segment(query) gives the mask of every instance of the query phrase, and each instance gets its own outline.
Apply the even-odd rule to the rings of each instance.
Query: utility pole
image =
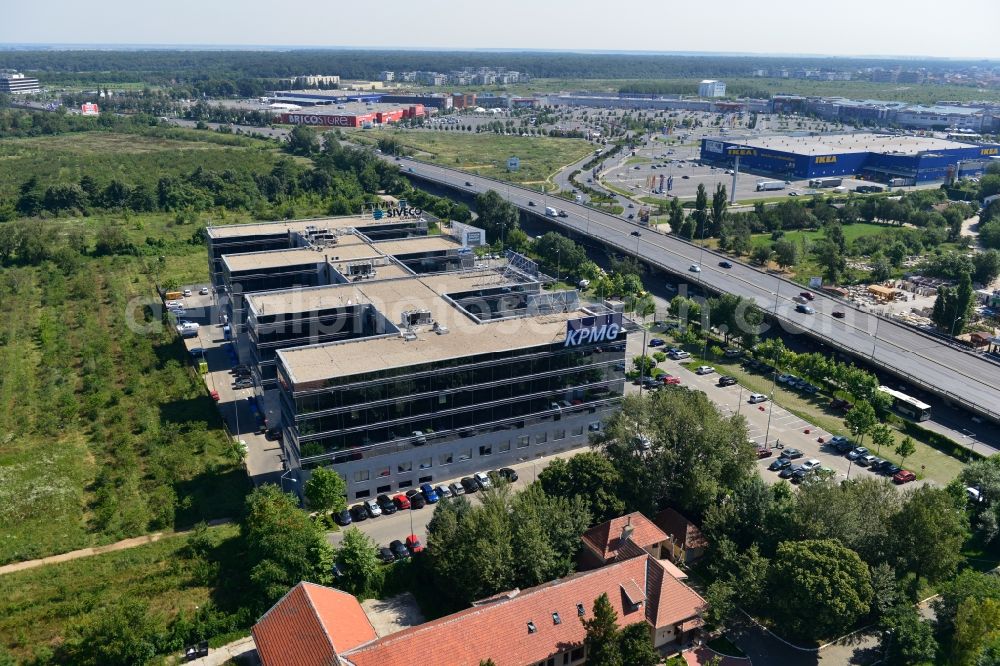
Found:
[[[734,160],[732,183],[730,194],[730,205],[734,205],[736,201],[736,195],[737,183],[739,171],[740,157],[737,155]]]

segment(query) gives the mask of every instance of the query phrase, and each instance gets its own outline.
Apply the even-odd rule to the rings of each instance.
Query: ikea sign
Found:
[[[615,313],[583,318],[567,321],[566,339],[563,347],[572,347],[599,342],[611,342],[617,340],[622,330],[622,313]]]
[[[830,164],[837,163],[837,156],[833,155],[828,156],[818,156],[814,159],[816,164]]]
[[[731,148],[726,151],[729,156],[756,156],[757,154],[756,149],[750,148]]]
[[[1000,155],[1000,148],[992,147],[994,148],[981,148],[981,155],[986,156],[995,156]]]

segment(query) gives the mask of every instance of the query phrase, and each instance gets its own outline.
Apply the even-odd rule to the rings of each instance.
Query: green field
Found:
[[[846,240],[849,243],[860,237],[885,233],[891,233],[899,227],[859,222],[843,225],[842,229]],[[818,230],[796,230],[784,232],[783,239],[799,244],[805,240],[807,244],[812,243],[824,237],[823,231]],[[772,242],[770,233],[757,234],[752,237],[753,246],[769,246]]]
[[[551,187],[550,178],[562,168],[580,160],[593,152],[593,145],[584,140],[541,137],[522,137],[457,132],[391,131],[387,135],[396,138],[413,151],[416,158],[490,177],[538,187]],[[507,172],[507,159],[512,156],[520,157],[520,170],[512,173]]]
[[[121,598],[137,599],[147,604],[152,614],[165,624],[182,611],[189,615],[211,602],[224,609],[232,608],[236,599],[230,592],[219,594],[226,578],[239,571],[239,547],[236,526],[222,526],[209,530],[214,544],[211,558],[221,566],[217,567],[186,552],[188,537],[170,538],[136,548],[60,563],[0,576],[0,644],[27,663],[30,657],[43,654],[58,645],[79,621]]]

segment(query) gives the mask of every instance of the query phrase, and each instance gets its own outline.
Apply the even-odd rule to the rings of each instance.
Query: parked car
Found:
[[[866,455],[860,456],[855,460],[856,464],[861,466],[868,467],[872,465],[877,459],[874,455]]]
[[[411,504],[409,500],[405,495],[401,493],[393,497],[393,501],[396,505],[399,510],[407,510],[411,508]]]
[[[774,454],[770,447],[766,447],[758,446],[756,449],[756,456],[758,460],[770,457]]]
[[[884,466],[881,472],[883,475],[891,477],[903,469],[899,466],[891,462]]]
[[[681,381],[679,377],[666,373],[660,376],[661,380],[664,385],[680,385]]]
[[[800,458],[804,456],[803,452],[795,448],[785,448],[779,456],[786,458],[790,460],[794,460]]]
[[[839,454],[845,454],[851,451],[855,447],[852,441],[846,437],[838,436],[831,439],[831,444]]]
[[[820,461],[816,459],[810,459],[801,464],[802,468],[808,471],[814,470],[820,467],[821,465]]]
[[[802,469],[800,465],[795,465],[784,468],[779,472],[779,477],[783,479],[790,479],[791,477]]]
[[[353,522],[361,522],[367,520],[369,516],[367,511],[364,505],[359,504],[354,506],[350,508],[350,515]]]
[[[869,470],[876,473],[880,473],[881,468],[887,461],[883,459],[876,457],[869,466]]]
[[[800,466],[799,468],[794,471],[790,478],[790,481],[795,484],[799,484],[802,483],[814,473],[813,470],[806,469]]]
[[[667,351],[667,355],[673,360],[680,360],[690,358],[690,353],[679,349],[673,348]]]
[[[488,476],[488,475],[482,472],[478,472],[473,475],[474,480],[482,490],[486,490],[492,487],[492,485]]]
[[[372,500],[366,500],[363,504],[370,518],[375,518],[381,516],[382,512],[380,507],[376,501]]]
[[[405,544],[409,551],[414,554],[419,553],[423,551],[423,547],[421,542],[418,537],[414,534],[410,534],[405,540]]]
[[[756,404],[764,402],[768,400],[768,397],[765,395],[757,393],[752,393],[749,397],[748,402],[751,404]]]
[[[427,483],[420,485],[420,490],[423,496],[427,503],[432,504],[437,503],[440,499],[439,497],[431,485]]]
[[[454,497],[460,496],[466,494],[466,490],[464,486],[461,482],[451,482],[448,487],[452,493]]]
[[[734,385],[738,383],[736,378],[732,376],[727,375],[719,376],[718,385],[722,387],[730,386]]]
[[[411,510],[416,510],[424,508],[427,503],[421,492],[416,489],[411,489],[406,492],[406,496],[410,503]]]
[[[396,559],[404,559],[410,557],[410,551],[404,543],[398,539],[392,541],[389,546],[392,553]]]
[[[847,459],[854,461],[863,456],[868,455],[868,449],[864,447],[856,447],[847,453]]]
[[[701,375],[706,375],[715,372],[715,368],[711,366],[703,365],[695,369],[696,374]]]
[[[518,475],[515,469],[507,467],[498,470],[499,474],[507,481],[512,483],[518,480]]]
[[[914,472],[907,470],[901,470],[892,477],[895,484],[900,484],[900,485],[911,482],[916,480],[916,476]]]
[[[776,381],[779,383],[787,383],[789,380],[794,378],[795,376],[783,373],[776,377]]]
[[[768,467],[769,470],[774,471],[780,471],[792,465],[791,459],[783,457],[779,457],[779,458],[773,461]]]
[[[379,547],[379,559],[385,564],[389,564],[395,561],[395,556],[389,547]]]
[[[201,295],[207,295],[210,293],[208,287],[202,287],[199,291],[200,296]]]
[[[479,486],[476,482],[472,477],[463,477],[460,482],[466,493],[471,494],[475,493],[479,490]]]
[[[737,348],[729,348],[731,349],[726,349],[724,353],[725,357],[730,358],[737,358],[741,356],[743,352]]]
[[[440,499],[448,499],[453,497],[454,495],[450,489],[446,486],[442,484],[435,487],[434,489],[436,493]]]
[[[350,525],[352,522],[351,512],[346,509],[335,513],[333,517],[335,523],[340,526],[344,527]]]
[[[665,340],[658,338],[653,338],[649,343],[649,347],[658,347],[665,346]]]
[[[377,496],[376,500],[384,515],[389,515],[394,514],[398,509],[398,508],[391,498],[385,494],[381,494]]]
[[[846,400],[839,398],[833,398],[830,403],[831,409],[839,410],[845,412],[849,411],[853,406],[853,404]]]

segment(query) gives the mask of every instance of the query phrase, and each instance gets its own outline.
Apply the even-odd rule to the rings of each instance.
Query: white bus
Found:
[[[896,411],[916,421],[929,420],[931,407],[927,404],[920,401],[904,393],[885,386],[880,386],[878,390],[889,395],[893,398],[893,406]]]

